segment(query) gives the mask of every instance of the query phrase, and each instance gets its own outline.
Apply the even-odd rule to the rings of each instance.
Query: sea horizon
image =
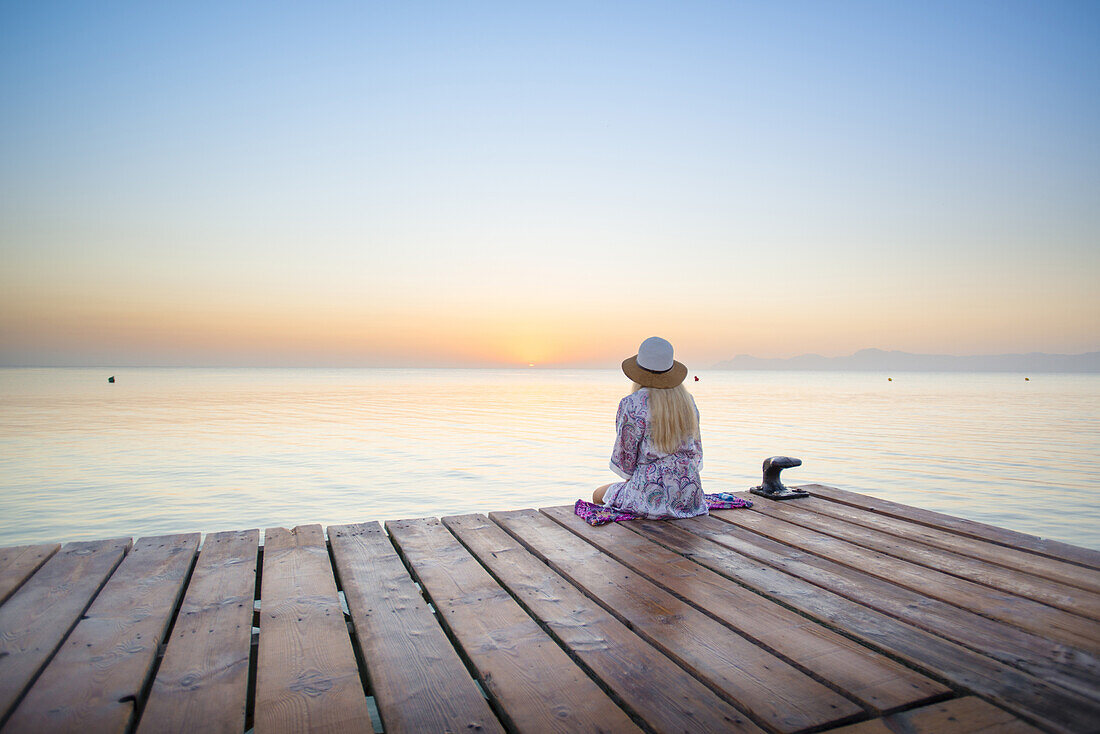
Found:
[[[292,364],[146,364],[22,364],[0,365],[0,370],[45,369],[91,370],[148,369],[241,369],[272,370],[288,369],[347,370],[512,370],[520,371],[541,370],[580,370],[597,371],[606,370],[619,371],[619,365],[560,365],[556,364],[510,365],[449,365],[403,364],[396,365]],[[1095,374],[1098,369],[933,369],[875,367],[859,368],[773,367],[735,367],[711,365],[700,367],[688,367],[691,372],[873,372],[963,374],[999,374],[1016,372],[1034,374]],[[1068,355],[1035,352],[1026,354],[1048,357],[1100,355],[1099,351]],[[968,355],[965,357],[991,357],[1000,355]],[[820,356],[807,354],[798,356]],[[798,359],[798,357],[776,359]],[[914,355],[919,356],[939,356],[935,355]]]

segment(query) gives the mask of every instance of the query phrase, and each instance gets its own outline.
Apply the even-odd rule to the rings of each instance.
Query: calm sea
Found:
[[[618,370],[250,369],[187,369],[0,369],[0,544],[323,523],[330,524],[568,504],[614,478],[607,468],[617,402],[629,386]],[[761,460],[770,455],[799,456],[805,464],[784,474],[787,483],[818,482],[1100,549],[1100,375],[1050,375],[906,373],[840,373],[704,371],[688,383],[701,411],[706,491],[741,490],[759,482]]]

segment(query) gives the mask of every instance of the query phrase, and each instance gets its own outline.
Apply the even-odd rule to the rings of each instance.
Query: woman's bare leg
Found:
[[[610,484],[606,484],[599,487],[594,491],[593,496],[593,502],[596,504],[602,504],[605,494],[607,490],[610,486]]]

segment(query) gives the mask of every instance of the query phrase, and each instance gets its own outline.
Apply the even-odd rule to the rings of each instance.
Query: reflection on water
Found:
[[[0,369],[0,545],[51,540],[391,519],[571,503],[614,478],[607,469],[616,404],[630,387],[618,371],[485,370],[127,369],[112,372],[72,369]],[[701,411],[706,490],[742,490],[759,481],[762,458],[782,453],[803,458],[804,466],[785,473],[788,483],[819,482],[1100,549],[1100,375],[1040,375],[974,374],[864,373],[699,372],[700,382],[688,382]]]

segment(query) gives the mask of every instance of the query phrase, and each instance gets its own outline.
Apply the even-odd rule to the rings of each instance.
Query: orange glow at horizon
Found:
[[[1075,338],[1081,352],[1092,350],[1096,308],[1091,302],[1041,303],[1009,309],[1010,304],[976,304],[973,294],[939,300],[934,311],[922,297],[896,298],[887,303],[858,302],[817,303],[811,298],[790,297],[777,304],[763,297],[729,304],[701,299],[693,310],[706,318],[685,319],[681,312],[628,304],[617,309],[605,302],[572,305],[522,304],[510,310],[467,301],[449,310],[428,302],[414,306],[288,303],[273,305],[209,299],[203,303],[142,300],[26,297],[0,296],[0,344],[10,350],[84,353],[97,363],[123,363],[140,359],[169,364],[235,363],[262,364],[480,366],[615,366],[647,336],[662,335],[673,341],[679,358],[695,370],[741,354],[784,357],[811,352],[834,356],[869,347],[931,353],[975,354],[1020,351],[1010,339],[1025,337],[1040,351],[1068,351],[1057,342]],[[1057,320],[1062,333],[1051,335],[1048,325]]]

